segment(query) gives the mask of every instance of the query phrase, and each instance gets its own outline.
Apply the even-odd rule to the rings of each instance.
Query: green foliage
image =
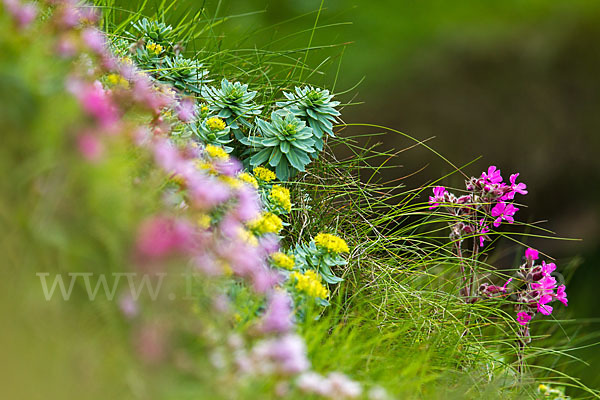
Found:
[[[248,129],[253,128],[248,120],[254,116],[259,115],[262,106],[255,103],[256,91],[248,91],[248,85],[238,82],[232,83],[223,77],[220,88],[216,88],[208,86],[203,88],[201,93],[204,99],[208,104],[211,111],[216,113],[219,117],[224,118],[239,140],[244,138],[242,131],[242,125]]]
[[[324,134],[334,137],[333,127],[336,122],[336,117],[341,114],[335,108],[341,103],[337,101],[332,101],[333,95],[330,94],[328,90],[307,86],[302,88],[296,87],[295,92],[283,92],[288,101],[277,102],[277,107],[286,107],[295,115],[306,120],[308,124],[313,130],[315,138],[315,148],[320,151],[323,150],[323,138]]]
[[[147,18],[143,18],[139,20],[132,22],[131,27],[132,27],[131,31],[126,31],[127,36],[134,41],[140,40],[144,43],[155,43],[160,45],[167,49],[172,49],[175,38],[175,33],[172,26],[168,25],[163,22],[159,22],[155,20],[150,20]]]
[[[257,119],[257,125],[261,134],[250,138],[249,144],[259,151],[250,158],[250,165],[257,166],[266,163],[274,167],[278,178],[282,180],[286,180],[305,170],[306,165],[311,161],[309,155],[315,152],[315,142],[312,129],[304,122],[295,117],[290,111],[274,111],[271,115],[271,122],[267,122],[261,119]]]

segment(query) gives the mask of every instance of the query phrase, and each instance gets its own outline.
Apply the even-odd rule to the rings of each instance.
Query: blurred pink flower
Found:
[[[91,133],[84,133],[79,135],[77,139],[77,146],[80,152],[85,159],[91,162],[96,162],[100,160],[103,154],[104,150],[103,145],[99,139],[95,134]]]
[[[178,251],[182,252],[188,251],[192,248],[194,228],[186,221],[180,220],[175,220],[171,217],[157,216],[144,221],[141,225],[138,233],[136,246],[138,254],[145,258],[159,259]]]
[[[22,3],[18,0],[3,0],[4,4],[7,11],[13,17],[19,28],[24,29],[28,27],[33,21],[36,17],[38,13],[38,9],[36,4],[31,2],[27,3]]]
[[[178,118],[182,121],[186,123],[190,122],[194,119],[195,115],[195,105],[194,100],[189,98],[185,98],[179,102],[177,108],[177,112]]]
[[[261,330],[265,333],[284,333],[289,332],[293,325],[292,316],[292,300],[287,292],[280,290],[275,290],[270,296],[267,309],[261,323]]]

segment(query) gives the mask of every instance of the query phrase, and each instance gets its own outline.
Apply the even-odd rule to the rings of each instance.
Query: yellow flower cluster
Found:
[[[344,240],[336,236],[331,234],[319,233],[314,239],[315,244],[319,247],[326,249],[328,251],[335,253],[345,253],[349,252],[348,246]]]
[[[281,220],[277,215],[268,212],[265,213],[259,218],[253,221],[249,222],[249,227],[257,233],[260,234],[273,233],[277,233],[283,228],[283,224]]]
[[[255,188],[258,188],[258,183],[256,179],[251,175],[248,173],[244,172],[240,174],[239,173],[238,177],[240,180],[244,182],[249,184]]]
[[[206,116],[208,114],[209,110],[209,109],[208,105],[204,104],[203,103],[200,107],[200,112],[202,116]]]
[[[229,159],[229,155],[227,154],[223,148],[208,144],[205,149],[209,156],[213,158],[219,158],[217,159],[227,160]]]
[[[234,189],[239,189],[242,185],[242,181],[236,178],[229,176],[225,175],[221,175],[220,177],[219,175],[220,180],[224,182]]]
[[[258,239],[247,230],[242,228],[241,228],[238,233],[238,237],[245,242],[251,245],[252,246],[257,247],[259,244]]]
[[[269,182],[275,179],[276,177],[275,173],[266,168],[262,167],[258,167],[254,168],[253,172],[256,177],[261,180],[265,182]]]
[[[107,76],[107,80],[111,85],[116,86],[120,86],[124,88],[128,88],[129,87],[129,83],[125,78],[118,74],[110,74]]]
[[[211,223],[211,217],[208,215],[203,213],[198,216],[197,221],[198,226],[203,229],[207,229],[210,227]]]
[[[205,125],[212,131],[220,131],[225,129],[226,128],[226,124],[221,118],[217,117],[212,117],[208,119],[207,119]]]
[[[274,264],[278,267],[290,270],[292,270],[295,265],[295,260],[293,256],[289,256],[284,253],[280,252],[276,252],[272,254],[271,253],[271,258]]]
[[[154,53],[154,54],[158,55],[163,51],[163,47],[159,44],[152,43],[148,43],[146,46],[146,49],[150,52]]]
[[[290,193],[288,189],[282,186],[278,185],[274,185],[271,190],[269,197],[273,202],[281,207],[288,212],[292,211],[291,210],[291,206]]]
[[[329,293],[328,289],[321,283],[321,277],[315,271],[311,270],[307,270],[304,274],[299,274],[301,273],[295,271],[290,274],[291,279],[296,280],[296,287],[297,289],[306,293],[311,297],[320,298],[324,299],[328,297]]]

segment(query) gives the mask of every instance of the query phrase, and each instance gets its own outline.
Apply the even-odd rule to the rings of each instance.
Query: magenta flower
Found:
[[[519,175],[519,173],[515,173],[517,174],[512,174],[510,177],[510,190],[503,198],[503,199],[510,200],[514,199],[515,194],[518,193],[522,195],[526,195],[528,192],[526,189],[526,184],[522,183],[516,183],[516,180]]]
[[[542,264],[542,270],[544,274],[548,275],[550,274],[556,269],[556,265],[553,263],[545,263],[545,261],[543,261]]]
[[[487,173],[485,172],[482,173],[481,177],[486,183],[497,184],[502,182],[502,178],[499,170],[494,166],[490,166],[488,169]]]
[[[490,232],[488,226],[484,225],[485,221],[484,217],[478,222],[481,228],[479,231],[479,235],[480,233],[479,239],[480,247],[483,247],[485,240],[489,240],[489,238],[486,234]]]
[[[537,305],[538,312],[545,315],[549,315],[553,312],[553,307],[547,304],[549,303],[553,300],[552,295],[543,295],[538,302]]]
[[[567,296],[565,290],[565,285],[562,285],[558,286],[556,294],[556,300],[560,301],[562,303],[566,306],[568,306],[568,301]]]
[[[532,248],[528,248],[525,252],[525,258],[530,261],[537,260],[539,257],[539,252],[536,250]]]
[[[445,195],[448,191],[442,186],[437,186],[433,188],[433,190],[434,196],[430,196],[429,198],[429,202],[430,206],[429,209],[433,209],[437,208],[440,204],[440,203],[444,202]]]
[[[529,313],[525,312],[519,312],[517,315],[517,322],[521,325],[525,326],[532,318],[532,317]]]
[[[503,219],[504,220],[512,224],[514,221],[513,215],[519,210],[511,204],[503,202],[499,202],[493,207],[491,211],[491,215],[496,218],[493,224],[495,227],[499,227]]]

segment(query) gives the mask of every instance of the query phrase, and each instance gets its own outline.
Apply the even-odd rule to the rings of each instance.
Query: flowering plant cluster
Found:
[[[477,274],[477,260],[485,244],[493,233],[492,229],[500,227],[504,223],[514,224],[514,216],[518,209],[512,202],[517,194],[528,194],[525,183],[517,183],[518,173],[511,175],[508,183],[504,182],[500,170],[491,165],[479,178],[473,177],[466,181],[466,193],[458,197],[440,185],[433,188],[433,196],[429,197],[429,209],[433,210],[442,207],[452,217],[449,222],[450,230],[450,239],[453,243],[456,254],[459,260],[463,285],[461,292],[467,302],[471,303],[488,298],[510,298],[514,299],[517,323],[522,326],[519,332],[521,344],[530,342],[528,323],[538,313],[549,316],[554,308],[548,304],[556,299],[568,306],[564,284],[557,286],[556,278],[550,275],[556,270],[555,264],[542,261],[541,266],[534,263],[540,257],[537,250],[529,248],[525,251],[525,261],[516,274],[515,279],[511,278],[501,286],[485,283],[479,284],[480,278]],[[469,255],[464,245],[469,240],[473,243]],[[515,282],[513,291],[509,290],[510,282]],[[465,264],[470,268],[467,272]]]
[[[342,239],[327,234],[327,240],[315,239],[310,252],[280,249],[281,235],[293,206],[290,190],[277,180],[276,173],[256,162],[252,171],[230,155],[233,149],[225,144],[241,145],[240,135],[257,128],[249,122],[262,110],[253,101],[257,94],[238,82],[231,84],[223,78],[221,90],[203,87],[208,73],[196,61],[184,58],[171,26],[145,19],[134,22],[127,38],[110,41],[96,26],[98,15],[92,8],[71,0],[56,0],[24,5],[15,0],[9,0],[10,11],[22,29],[28,29],[40,6],[47,17],[43,22],[56,38],[56,47],[64,60],[72,62],[72,71],[64,83],[86,117],[73,130],[77,151],[92,165],[100,169],[111,151],[125,144],[149,159],[149,175],[163,177],[163,205],[140,222],[133,250],[134,267],[141,271],[160,274],[173,259],[185,259],[208,280],[222,282],[233,291],[246,290],[262,304],[258,313],[239,317],[253,320],[254,333],[245,338],[230,337],[228,359],[239,374],[253,376],[270,375],[290,385],[298,374],[311,371],[304,340],[294,332],[295,309],[309,298],[326,305],[329,291],[322,275],[332,266],[346,264],[340,254],[350,250]],[[121,302],[122,311],[140,333],[138,350],[142,359],[154,363],[168,349],[161,344],[164,334],[151,319],[152,308],[128,297]],[[361,391],[361,384],[334,374],[322,395],[331,398],[355,398]],[[302,144],[304,139],[296,134],[313,135],[305,123],[288,112],[292,119],[285,128]],[[292,158],[289,170],[269,160],[280,178],[288,178],[292,167],[300,167],[289,147],[280,147],[281,153]],[[220,313],[230,308],[231,299],[214,300]],[[202,102],[198,105],[190,93],[200,94]]]

